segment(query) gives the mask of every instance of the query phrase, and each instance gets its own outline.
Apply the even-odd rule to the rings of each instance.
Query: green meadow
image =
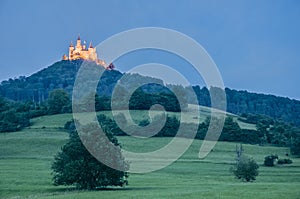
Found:
[[[45,116],[33,119],[31,127],[15,133],[0,133],[0,198],[9,198],[13,199],[24,198],[35,198],[39,199],[60,198],[64,199],[83,198],[184,198],[190,199],[195,198],[267,198],[273,199],[280,198],[300,198],[300,159],[291,157],[293,164],[289,165],[270,167],[262,166],[265,155],[276,154],[284,158],[288,148],[267,146],[244,145],[244,153],[253,157],[260,165],[259,171],[260,173],[255,182],[247,183],[236,180],[229,170],[234,161],[236,143],[224,142],[219,142],[211,153],[204,159],[199,159],[198,154],[202,141],[196,140],[180,159],[163,169],[151,173],[141,174],[129,174],[129,185],[124,188],[118,188],[110,187],[102,190],[92,191],[85,191],[77,190],[73,187],[52,186],[51,164],[55,155],[68,138],[68,133],[63,129],[64,123],[72,118],[72,114],[61,114],[63,115]],[[150,149],[157,149],[169,142],[171,138],[157,138],[141,139],[123,136],[118,138],[124,149],[135,151],[146,151]],[[239,123],[242,128],[254,128],[250,125]],[[205,118],[203,114],[201,120]]]

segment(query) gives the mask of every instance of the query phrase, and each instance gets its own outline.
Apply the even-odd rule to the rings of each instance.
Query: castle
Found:
[[[98,59],[97,53],[96,52],[96,48],[92,46],[92,44],[91,42],[88,48],[86,46],[86,42],[84,41],[82,46],[80,37],[79,35],[76,44],[75,48],[73,44],[71,41],[69,48],[69,55],[64,54],[62,59],[65,60],[74,60],[81,59],[91,61],[93,61],[107,69],[113,69],[114,67],[112,63],[108,65],[106,64],[104,60]]]

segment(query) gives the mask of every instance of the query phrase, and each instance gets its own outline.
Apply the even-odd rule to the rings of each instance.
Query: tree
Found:
[[[100,97],[97,93],[95,96],[95,107],[96,111],[111,110],[111,106],[110,101],[111,103],[111,98],[106,96],[102,96]]]
[[[231,171],[235,176],[237,178],[243,180],[247,182],[256,180],[256,176],[258,176],[259,172],[258,173],[259,166],[253,158],[243,154],[243,149],[241,144],[240,147],[236,147],[236,152],[237,156],[236,159],[236,163],[232,168],[231,166]]]
[[[177,133],[180,125],[180,123],[179,119],[175,116],[173,116],[167,115],[166,122],[164,126],[155,136],[162,137],[172,137],[176,136]],[[158,115],[156,116],[155,116],[152,122],[159,122],[162,120],[160,118],[163,116]]]
[[[188,90],[189,92],[188,88],[186,88],[181,85],[167,85],[172,92],[174,92],[174,93],[181,103],[182,106],[181,109],[187,108],[188,107],[188,103],[187,98],[188,98],[187,94],[188,96]]]
[[[210,118],[208,117],[206,117],[205,121],[200,123],[198,127],[197,133],[196,135],[196,139],[201,139],[202,141],[205,137],[208,130],[209,124],[210,122]]]
[[[5,111],[9,109],[8,103],[4,98],[0,96],[0,112],[1,112]]]
[[[75,185],[81,189],[90,189],[102,188],[108,186],[123,186],[128,184],[127,177],[128,179],[128,173],[123,171],[119,171],[112,168],[100,162],[93,156],[89,152],[82,143],[80,138],[76,130],[70,133],[69,141],[62,147],[62,151],[57,154],[54,161],[52,165],[52,170],[54,185]],[[108,145],[101,139],[101,143],[97,143],[97,146],[100,146],[102,155],[107,156],[110,160],[115,162],[124,166],[124,168],[128,168],[128,165],[121,154],[120,149],[117,154],[111,154],[107,147]],[[116,138],[112,133],[106,133],[108,138],[116,146],[120,146]],[[87,133],[91,136],[95,135],[94,128],[96,126],[90,125],[83,128],[90,131]]]
[[[291,145],[290,149],[292,154],[298,156],[300,156],[300,130],[297,131],[296,129],[292,134],[291,139]]]
[[[20,130],[25,127],[26,127],[30,126],[30,122],[29,109],[27,108],[25,104],[20,103],[10,102],[5,99],[0,97],[0,132],[12,132]]]
[[[71,107],[69,95],[67,92],[62,89],[57,89],[50,92],[48,101],[49,111],[48,113],[51,114],[56,114],[70,112],[70,107]]]
[[[237,122],[233,120],[233,117],[231,116],[227,116],[225,120],[224,125],[221,136],[220,135],[220,140],[225,141],[241,141],[241,129]]]

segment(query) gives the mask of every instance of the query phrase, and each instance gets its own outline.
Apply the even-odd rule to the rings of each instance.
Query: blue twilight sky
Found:
[[[294,0],[264,0],[234,1],[230,0],[194,1],[184,0],[180,1],[164,0],[151,1],[139,0],[118,1],[114,0],[106,1],[66,1],[54,0],[50,1],[14,0],[0,0],[0,22],[1,26],[0,37],[0,54],[1,58],[0,69],[0,80],[17,77],[21,75],[29,75],[61,59],[62,55],[68,51],[68,46],[71,40],[75,41],[79,33],[83,39],[97,44],[112,35],[128,29],[149,26],[155,26],[173,29],[181,32],[193,38],[203,46],[218,66],[226,87],[285,96],[300,100],[300,82],[299,78],[300,72],[300,1]],[[152,62],[151,58],[155,57],[158,63],[157,57],[167,61],[164,63],[174,64],[175,69],[182,68],[193,84],[201,83],[199,77],[190,75],[194,72],[187,69],[191,66],[173,57],[155,52],[147,52],[128,56],[118,61],[116,66],[118,70],[125,71],[137,64]],[[101,58],[101,48],[97,50]]]

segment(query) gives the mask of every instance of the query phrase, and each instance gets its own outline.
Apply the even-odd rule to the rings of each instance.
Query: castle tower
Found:
[[[77,51],[81,51],[82,49],[80,36],[79,35],[77,41],[76,45],[76,49]]]
[[[69,47],[69,60],[72,60],[73,56],[74,46],[72,42],[72,40]]]
[[[89,59],[96,61],[98,59],[97,57],[96,50],[97,49],[92,46],[92,43],[91,41],[88,49],[89,55]]]
[[[68,58],[66,54],[64,54],[62,58],[62,60],[68,60]]]

